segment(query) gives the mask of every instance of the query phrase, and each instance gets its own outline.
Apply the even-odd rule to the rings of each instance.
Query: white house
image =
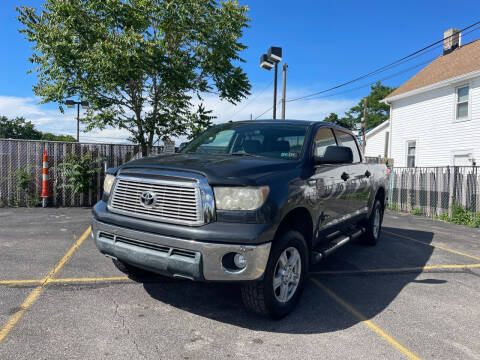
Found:
[[[378,130],[371,135],[371,145],[367,134],[367,156],[385,155],[383,148],[388,145],[388,157],[393,158],[395,167],[426,167],[456,165],[461,166],[465,165],[480,164],[480,39],[461,46],[461,37],[457,29],[449,29],[444,34],[444,49],[443,54],[395,90],[383,101],[390,105],[390,118],[388,122],[380,125]],[[385,132],[389,132],[389,140],[385,141]],[[382,134],[376,135],[384,131],[383,139],[381,143]]]
[[[365,133],[365,144],[366,142],[365,151],[365,156],[370,157],[376,157],[389,158],[389,137],[390,123],[388,119],[376,127]]]

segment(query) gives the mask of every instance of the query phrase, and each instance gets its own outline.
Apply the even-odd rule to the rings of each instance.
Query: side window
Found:
[[[468,119],[469,115],[469,86],[465,86],[456,89],[457,104],[456,105],[456,119]]]
[[[409,141],[407,144],[407,167],[415,167],[416,146],[416,141]]]
[[[314,142],[314,152],[315,156],[317,156],[321,157],[324,155],[325,151],[328,146],[335,146],[337,145],[332,130],[329,128],[323,127],[317,130]]]
[[[359,151],[355,140],[353,136],[347,133],[337,130],[335,130],[335,132],[339,141],[339,145],[344,146],[351,148],[353,155],[353,163],[357,163],[361,161]]]

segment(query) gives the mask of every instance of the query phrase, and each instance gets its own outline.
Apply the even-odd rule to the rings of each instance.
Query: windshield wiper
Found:
[[[253,154],[239,152],[229,153],[201,153],[195,152],[191,151],[193,152],[185,152],[188,154],[201,154],[217,156],[238,156],[257,157],[262,157],[264,156]]]
[[[260,155],[246,153],[238,152],[233,152],[235,153],[230,153],[225,155],[236,156],[241,156],[258,157],[264,157]]]

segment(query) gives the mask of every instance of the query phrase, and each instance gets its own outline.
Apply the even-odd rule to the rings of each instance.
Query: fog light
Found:
[[[245,268],[247,264],[247,261],[244,255],[237,253],[234,257],[234,262],[235,266],[241,269]]]

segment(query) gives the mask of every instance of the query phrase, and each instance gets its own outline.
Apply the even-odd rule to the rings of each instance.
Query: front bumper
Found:
[[[194,280],[223,281],[246,281],[260,279],[264,272],[269,257],[271,242],[258,245],[244,245],[221,243],[202,242],[144,232],[102,222],[92,218],[92,234],[98,248],[103,254],[154,272],[175,277],[182,277]],[[222,258],[229,253],[240,253],[244,255],[247,261],[247,266],[239,271],[233,271],[226,269],[222,263]]]

